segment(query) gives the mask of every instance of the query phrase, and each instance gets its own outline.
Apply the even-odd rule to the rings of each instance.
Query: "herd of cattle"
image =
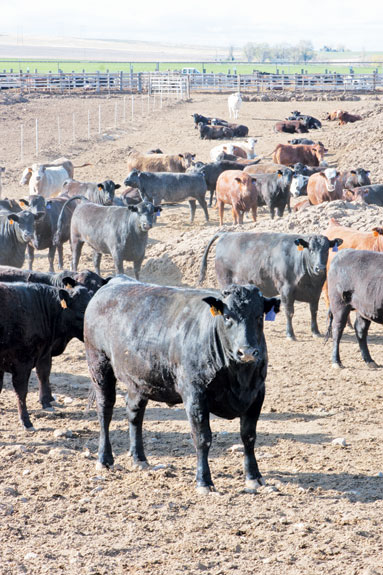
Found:
[[[254,454],[257,421],[263,404],[267,366],[267,355],[263,321],[273,320],[282,302],[287,321],[286,336],[294,340],[293,320],[295,300],[310,304],[312,336],[320,336],[317,320],[318,302],[323,289],[329,306],[329,330],[333,335],[333,366],[342,367],[338,346],[351,311],[356,310],[355,332],[364,362],[375,367],[366,343],[370,322],[383,322],[383,227],[365,233],[343,227],[334,219],[322,235],[304,234],[232,232],[215,234],[209,242],[202,259],[199,283],[205,279],[209,250],[216,241],[215,269],[220,290],[165,287],[138,282],[150,230],[165,205],[189,201],[193,223],[197,201],[209,220],[206,193],[210,191],[210,208],[215,197],[221,226],[226,205],[231,206],[234,223],[243,223],[244,214],[250,211],[255,222],[258,206],[267,205],[271,216],[282,217],[291,197],[308,196],[295,207],[301,209],[337,199],[383,204],[383,185],[371,185],[369,172],[360,167],[341,173],[323,161],[327,150],[323,143],[297,139],[275,147],[270,163],[256,157],[255,138],[217,146],[211,150],[211,163],[198,162],[192,153],[165,154],[159,149],[143,153],[133,150],[128,153],[125,189],[117,196],[120,186],[109,179],[98,184],[74,181],[74,166],[66,157],[49,164],[32,165],[23,172],[20,184],[29,186],[29,197],[21,200],[0,199],[0,299],[3,312],[0,324],[0,391],[5,371],[11,373],[18,404],[19,417],[25,430],[34,430],[25,404],[31,370],[36,368],[41,406],[52,410],[53,397],[49,381],[53,357],[62,354],[72,337],[84,341],[101,427],[98,464],[101,468],[114,465],[109,433],[118,379],[127,384],[127,412],[130,429],[130,451],[135,465],[147,466],[142,435],[144,412],[149,399],[174,404],[184,402],[197,454],[197,488],[204,493],[214,488],[207,459],[212,438],[208,413],[231,419],[240,416],[246,486],[252,492],[263,482]],[[217,130],[226,130],[225,138],[248,136],[248,127],[194,113],[194,122],[202,138],[216,139]],[[322,128],[319,120],[296,111],[289,118],[276,124],[275,130],[300,133]],[[54,273],[54,259],[57,248],[59,270],[63,269],[63,244],[70,240],[73,270]],[[92,247],[95,272],[77,270],[83,245]],[[48,250],[49,273],[33,272],[34,250]],[[99,272],[102,254],[112,255],[117,276],[102,278]],[[229,97],[229,114],[237,120],[242,98],[238,93]],[[338,119],[340,124],[361,119],[339,110],[327,119]],[[124,261],[132,261],[136,280],[124,275]],[[22,270],[26,256],[28,270]]]

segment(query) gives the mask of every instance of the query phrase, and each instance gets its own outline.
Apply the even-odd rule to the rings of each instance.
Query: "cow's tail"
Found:
[[[94,164],[90,163],[84,163],[84,164],[76,166],[74,166],[72,167],[77,169],[89,166],[91,166]]]
[[[201,285],[205,278],[206,277],[207,261],[208,254],[212,245],[216,240],[216,239],[222,235],[222,233],[216,233],[209,242],[205,249],[200,268],[200,273],[198,282],[197,286]]]
[[[332,339],[332,331],[333,315],[330,309],[328,310],[327,319],[328,322],[327,327],[327,331],[325,335],[324,342],[325,344],[331,337]]]
[[[78,199],[88,202],[90,201],[84,196],[82,195],[78,195],[72,197],[65,202],[61,210],[57,223],[57,228],[55,233],[53,237],[53,244],[55,245],[59,245],[61,236],[63,223],[64,213],[65,210],[70,203],[71,202],[75,200],[80,200]]]

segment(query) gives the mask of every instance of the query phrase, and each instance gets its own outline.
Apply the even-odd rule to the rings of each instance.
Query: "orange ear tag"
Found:
[[[65,300],[63,299],[61,300],[60,301],[61,306],[63,309],[67,309],[67,304]]]
[[[69,284],[68,284],[64,286],[66,287],[64,288],[68,289],[72,289],[72,286]],[[61,300],[64,301],[66,300]]]
[[[14,220],[13,219],[9,219],[10,226],[11,225],[15,224],[14,223]]]
[[[26,204],[25,203],[23,200],[20,200],[19,203],[22,208],[24,208]]]
[[[213,316],[222,315],[222,312],[217,309],[216,307],[212,306],[210,307],[210,311],[212,315]]]
[[[372,232],[374,237],[378,237],[379,236],[379,232],[377,230],[373,230],[373,232]]]
[[[304,247],[302,245],[298,245],[297,247],[298,251],[303,251]]]
[[[278,174],[278,178],[281,178],[282,176],[282,174]]]

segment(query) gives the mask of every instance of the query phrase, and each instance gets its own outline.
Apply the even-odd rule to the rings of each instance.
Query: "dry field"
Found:
[[[256,454],[267,485],[254,496],[244,492],[241,452],[232,447],[240,443],[238,420],[228,421],[212,416],[213,443],[209,459],[217,492],[203,498],[194,491],[195,457],[184,410],[150,402],[144,426],[146,450],[151,466],[148,471],[133,470],[128,452],[129,441],[124,410],[124,386],[119,384],[111,435],[116,461],[115,471],[95,472],[99,426],[94,408],[86,412],[89,379],[83,345],[73,340],[63,355],[54,360],[51,382],[59,404],[54,413],[45,413],[39,408],[35,375],[31,378],[28,405],[36,433],[24,433],[17,419],[16,400],[8,376],[0,400],[0,575],[81,575],[164,574],[312,575],[322,573],[342,575],[383,575],[383,512],[382,389],[381,370],[368,370],[362,362],[353,333],[347,329],[340,347],[345,370],[335,372],[330,365],[331,344],[310,337],[308,305],[297,304],[294,322],[298,342],[289,342],[284,337],[285,321],[283,312],[265,327],[269,356],[266,399],[258,427]],[[126,175],[125,158],[129,145],[144,150],[157,146],[167,152],[192,151],[205,161],[212,144],[199,140],[190,116],[193,112],[227,117],[226,96],[194,95],[192,101],[164,108],[96,137],[57,148],[52,142],[42,151],[41,160],[66,155],[78,164],[88,161],[94,165],[77,171],[77,179],[99,181],[110,177],[121,184]],[[218,228],[217,212],[211,208],[209,225],[205,223],[199,208],[194,226],[189,223],[188,205],[164,209],[151,237],[141,280],[174,285],[195,285],[204,245]],[[366,100],[342,104],[343,108],[363,114],[364,121],[343,128],[327,123],[317,136],[330,150],[327,160],[344,168],[363,167],[371,169],[374,182],[382,181],[382,103]],[[1,143],[0,165],[8,166],[3,195],[19,198],[27,192],[17,184],[23,168],[33,156],[20,163],[18,125],[39,116],[43,131],[49,135],[58,113],[70,115],[84,105],[84,98],[37,98],[0,107]],[[244,229],[304,231],[320,231],[334,215],[344,223],[367,229],[383,221],[383,208],[356,208],[341,201],[271,223],[266,210],[261,208],[257,225],[245,220]],[[284,118],[295,107],[295,103],[244,103],[239,120],[249,126],[251,135],[258,138],[258,153],[268,155],[278,141],[287,141],[288,135],[278,136],[272,132],[273,120]],[[383,364],[382,331],[375,325],[371,327],[370,351],[377,364]],[[330,109],[339,107],[337,103],[307,102],[298,104],[302,111],[320,117]],[[110,257],[103,256],[102,269],[104,276],[114,272]],[[36,269],[48,270],[45,252],[35,259]],[[213,258],[211,254],[206,285],[214,285]],[[91,267],[91,252],[85,249],[79,265]],[[323,302],[320,309],[320,328],[324,333],[326,320]],[[98,98],[89,98],[86,104],[97,109]],[[225,210],[226,229],[230,229],[230,210]],[[345,446],[333,445],[335,438],[345,438]],[[70,266],[70,250],[66,247],[66,265]]]

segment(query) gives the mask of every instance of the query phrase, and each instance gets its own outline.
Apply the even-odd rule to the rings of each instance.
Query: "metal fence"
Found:
[[[347,91],[352,92],[361,91],[372,92],[383,89],[383,74],[374,73],[366,74],[273,74],[258,72],[247,75],[212,73],[194,74],[184,74],[172,72],[162,72],[134,73],[122,72],[103,73],[99,72],[93,73],[34,73],[0,73],[0,90],[16,89],[26,92],[40,91],[61,93],[75,91],[88,91],[97,93],[108,92],[119,92],[135,94],[154,93],[172,95],[183,98],[189,97],[190,91],[203,90],[215,92],[226,91],[253,91],[257,92],[272,91]]]

